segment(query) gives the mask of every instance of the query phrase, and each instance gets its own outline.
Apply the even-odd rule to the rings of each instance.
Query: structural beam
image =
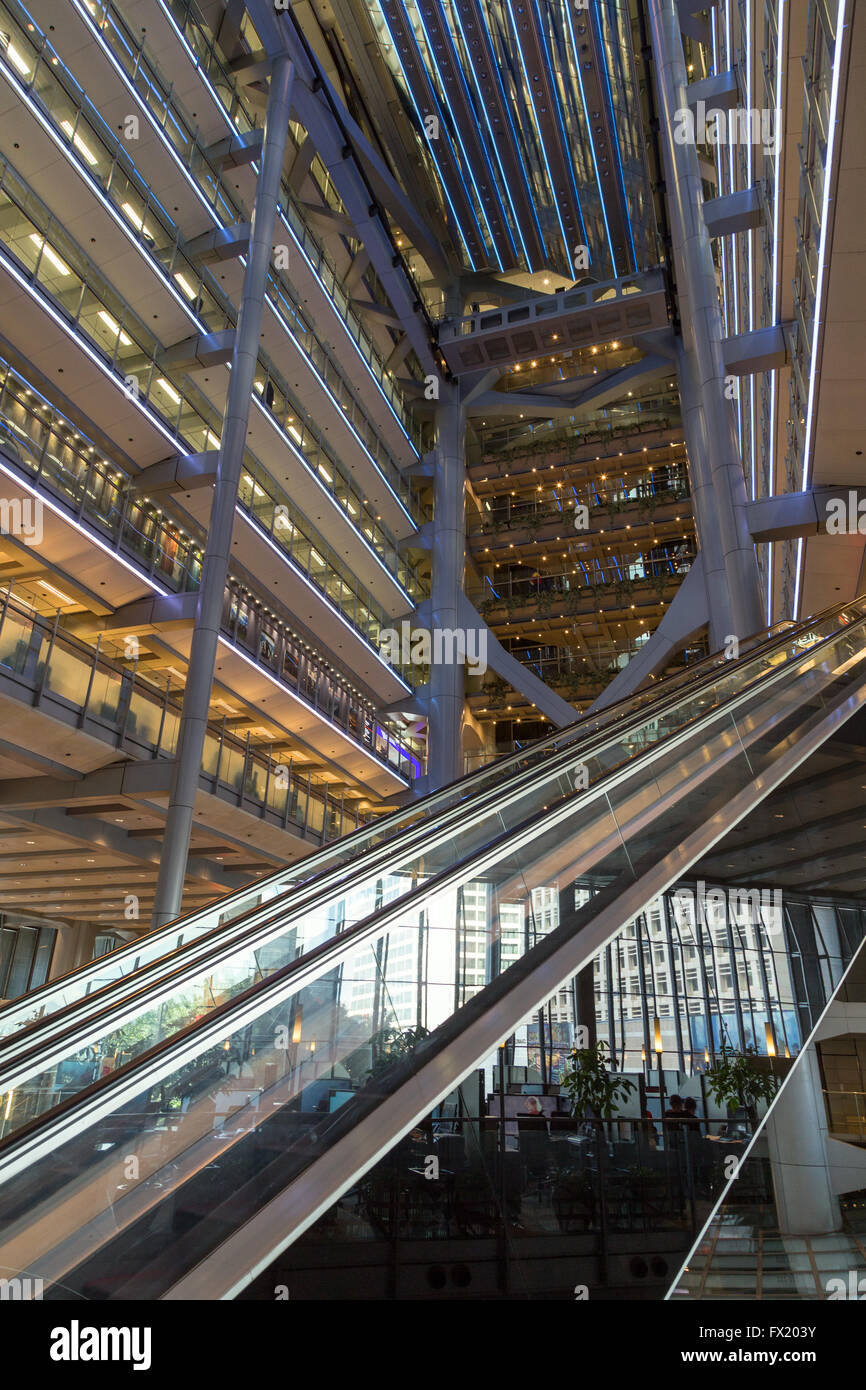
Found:
[[[557,727],[562,728],[576,721],[579,716],[577,710],[543,682],[526,666],[504,648],[469,599],[465,595],[461,603],[462,627],[473,628],[486,633],[487,657],[489,666],[532,704]]]
[[[175,775],[170,796],[152,923],[157,928],[178,915],[180,911],[199,773],[202,763],[230,559],[233,527],[256,368],[260,333],[290,116],[294,66],[287,53],[274,56],[252,222],[250,253],[245,272],[217,470],[183,702]]]
[[[255,128],[245,133],[230,136],[205,149],[205,157],[210,163],[227,167],[236,167],[256,161],[262,156],[263,140],[263,131],[259,128]]]
[[[632,658],[590,707],[591,712],[599,711],[634,693],[639,687],[664,668],[676,652],[708,624],[708,605],[700,553],[671,603],[661,622],[649,639]]]
[[[250,222],[241,222],[228,227],[215,227],[185,243],[185,250],[191,257],[200,259],[205,264],[230,259],[249,254]]]
[[[208,334],[194,335],[171,346],[162,353],[160,360],[162,366],[183,371],[226,364],[232,360],[235,333],[232,328]]]
[[[764,221],[764,209],[758,185],[754,185],[749,188],[708,200],[704,204],[704,219],[709,235],[715,238],[739,233],[760,228]]]
[[[130,491],[136,495],[146,493],[151,495],[162,492],[189,491],[201,487],[213,485],[216,478],[219,451],[210,450],[192,455],[174,456],[149,466],[141,471],[130,483]]]
[[[763,616],[758,567],[747,519],[747,493],[721,347],[722,327],[717,282],[710,240],[703,218],[703,192],[695,142],[676,138],[681,126],[677,113],[701,97],[721,106],[726,99],[732,106],[737,100],[736,74],[723,74],[689,88],[675,0],[648,0],[648,5],[666,182],[668,191],[672,247],[680,298],[684,354],[689,364],[685,384],[702,412],[713,491],[713,510],[723,558],[731,625],[729,634],[744,638],[761,629]],[[716,587],[707,583],[707,595],[711,610],[719,600]],[[697,516],[701,544],[707,539],[708,525]]]
[[[781,368],[789,364],[791,359],[786,325],[774,325],[727,338],[721,344],[726,374],[742,377]]]
[[[454,630],[460,628],[465,564],[465,410],[457,387],[445,387],[436,412],[436,434],[434,476],[434,510],[432,534],[432,580],[430,608],[433,629]],[[433,662],[431,668],[428,719],[428,790],[435,790],[459,777],[463,773],[462,730],[465,687],[463,664]]]

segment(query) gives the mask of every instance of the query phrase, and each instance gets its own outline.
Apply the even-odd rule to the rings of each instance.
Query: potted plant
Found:
[[[730,1113],[738,1107],[745,1109],[753,1126],[757,1125],[757,1103],[762,1100],[769,1104],[775,1096],[778,1082],[773,1074],[756,1066],[754,1061],[761,1056],[756,1047],[748,1044],[741,1054],[723,1045],[720,1059],[705,1073],[705,1083],[715,1102]]]
[[[600,1041],[591,1047],[574,1049],[570,1055],[570,1067],[563,1074],[559,1083],[570,1099],[572,1115],[578,1118],[585,1118],[588,1109],[593,1117],[608,1121],[612,1119],[615,1111],[635,1088],[635,1084],[626,1077],[609,1072],[605,1041]]]
[[[420,1042],[429,1035],[429,1030],[420,1025],[404,1028],[394,1027],[381,1029],[371,1040],[372,1052],[372,1065],[366,1073],[368,1079],[375,1080],[388,1070],[396,1061],[411,1056]]]

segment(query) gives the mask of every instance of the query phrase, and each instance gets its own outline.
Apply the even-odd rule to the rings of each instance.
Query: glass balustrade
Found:
[[[736,797],[759,801],[781,752],[811,737],[816,745],[862,702],[866,660],[863,619],[781,664],[770,679],[720,705],[711,716],[596,784],[589,804],[580,796],[561,803],[392,903],[382,902],[369,919],[347,929],[331,945],[268,976],[234,999],[213,1005],[206,982],[197,996],[206,1013],[184,1037],[138,1052],[143,1040],[128,1037],[117,1069],[98,1077],[64,1075],[67,1101],[0,1148],[0,1260],[13,1267],[38,1270],[53,1296],[159,1297],[179,1282],[195,1266],[197,1279],[218,1278],[208,1257],[218,1249],[219,1281],[234,1279],[232,1232],[244,1227],[245,1261],[254,1240],[258,1259],[274,1253],[297,1229],[291,1222],[277,1231],[267,1219],[265,1203],[303,1175],[307,1196],[323,1208],[347,1179],[371,1166],[406,1125],[428,1113],[456,1077],[486,1063],[499,1041],[549,996],[555,970],[573,974],[615,927],[621,899],[630,909],[655,897],[664,856],[698,855],[693,837]],[[462,1008],[455,1000],[454,963],[469,898],[484,906],[473,928],[487,942],[491,982]],[[500,959],[495,948],[505,918],[534,919],[534,894],[553,885],[561,892],[559,926],[550,930],[535,922],[535,947],[514,961]],[[348,1094],[339,1109],[314,1103],[318,1080],[340,1077]],[[184,1234],[153,1259],[166,1199]],[[569,887],[590,871],[601,890],[582,906],[569,900]],[[212,1216],[231,1197],[231,1230]],[[122,1180],[132,1154],[139,1161],[134,1185]],[[110,1214],[100,1235],[92,1222]]]
[[[102,0],[84,0],[102,41],[106,44],[148,104],[150,110],[199,185],[225,227],[242,219],[235,201],[224,186],[220,174],[211,165],[169,91],[165,88],[115,6]],[[410,440],[420,448],[417,428],[405,404],[394,373],[387,370],[372,341],[365,332],[336,271],[302,213],[293,194],[284,186],[284,209],[280,214],[299,242],[311,266]],[[242,135],[260,124],[252,111],[247,107],[227,69],[220,62],[197,20],[181,5],[166,7],[189,43],[231,121]],[[327,206],[343,211],[327,172],[317,156],[310,167]],[[289,130],[298,148],[302,138],[294,122]],[[402,483],[397,470],[390,483],[399,490]]]
[[[537,765],[538,772],[509,781],[488,772],[469,780],[477,792],[499,786],[502,790],[466,808],[460,804],[459,785],[398,818],[410,833],[402,849],[394,820],[362,832],[348,857],[344,846],[315,858],[318,874],[334,870],[334,880],[319,894],[281,908],[273,899],[311,872],[311,865],[299,866],[258,886],[259,909],[202,951],[195,949],[196,938],[219,922],[231,923],[256,900],[251,893],[194,914],[192,918],[87,968],[90,984],[122,980],[134,954],[136,969],[153,955],[159,938],[176,946],[167,963],[166,982],[154,989],[151,1004],[143,987],[131,1004],[120,996],[113,1005],[106,994],[88,1003],[102,1010],[77,1022],[79,1031],[60,1041],[48,1067],[43,1060],[18,1070],[5,1124],[10,1129],[57,1102],[56,1069],[79,1057],[84,1027],[88,1046],[100,1057],[101,1074],[134,1056],[137,1046],[150,1046],[357,924],[388,903],[394,903],[440,875],[496,847],[506,834],[524,834],[559,813],[587,827],[580,842],[588,848],[584,875],[598,847],[590,828],[597,813],[604,821],[620,775],[629,776],[631,766],[657,758],[676,762],[679,745],[694,750],[695,766],[705,766],[704,753],[715,741],[722,750],[740,706],[772,701],[772,690],[785,682],[793,665],[820,690],[826,667],[821,654],[858,613],[856,606],[828,617],[812,631],[786,634],[765,653],[717,675],[680,696],[673,692],[668,706],[592,742],[585,750],[578,780],[567,736],[550,741],[565,746],[565,756],[542,758],[540,748],[511,765]],[[52,985],[31,1000],[0,1013],[0,1030],[8,1033],[43,1011],[53,995],[55,1007],[80,999],[84,976]],[[643,791],[617,816],[618,834],[643,824],[647,799]],[[648,773],[653,793],[661,785]],[[552,821],[549,843],[558,843]],[[180,928],[186,949],[178,953]]]
[[[0,597],[0,675],[17,677],[28,689],[38,691],[42,704],[55,698],[78,713],[85,726],[99,724],[127,746],[153,758],[174,758],[180,722],[180,706],[171,696],[168,687],[161,691],[132,668],[123,668],[29,609],[7,592]],[[359,816],[328,798],[327,784],[318,778],[299,776],[282,754],[266,755],[262,747],[238,740],[222,729],[209,727],[202,769],[215,790],[229,791],[268,808],[288,826],[332,839],[358,827]]]
[[[219,421],[187,377],[180,391],[163,373],[156,360],[158,345],[143,325],[122,304],[92,267],[81,276],[70,267],[75,248],[57,223],[48,217],[49,232],[43,232],[23,209],[25,204],[38,216],[37,204],[7,163],[0,166],[0,211],[8,213],[0,228],[0,240],[20,262],[32,283],[37,284],[99,351],[107,366],[122,378],[126,389],[153,407],[191,453],[215,448],[219,441]],[[258,488],[256,507],[250,506],[250,493],[241,488],[240,502],[283,551],[326,597],[340,605],[340,611],[376,650],[382,626],[390,626],[377,602],[368,594],[264,470],[250,458],[249,466],[257,474],[250,485]],[[373,532],[366,538],[376,545]]]
[[[150,500],[129,494],[130,478],[97,454],[95,446],[0,358],[0,447],[22,468],[119,549],[136,559],[160,583],[179,593],[199,588],[202,552],[195,541]],[[246,591],[241,595],[239,582],[230,578],[223,621],[233,640],[328,718],[408,779],[419,775],[419,754],[395,734],[381,730],[373,711],[353,697],[304,650],[300,639],[286,636],[285,628],[264,614],[264,604]],[[270,515],[295,537],[304,535],[289,514],[278,512],[273,506]],[[332,583],[328,596],[349,606],[353,602],[350,587],[337,591]],[[370,605],[366,607],[373,632],[382,619]]]
[[[13,31],[9,41],[27,70],[29,90],[74,152],[139,237],[143,247],[176,294],[181,295],[208,332],[216,332],[235,325],[235,310],[211,275],[201,271],[183,254],[175,227],[166,211],[138,176],[116,138],[56,57],[38,49],[13,17],[16,4],[0,5],[0,12]],[[262,356],[255,386],[268,407],[269,416],[335,499],[413,598],[418,596],[417,572],[383,529],[324,441],[321,431],[270,361]],[[302,320],[293,297],[271,276],[267,298],[287,332],[307,356],[340,411],[399,496],[412,504],[419,523],[427,515],[346,382],[309,326]],[[123,320],[105,310],[99,312],[100,337],[127,346]],[[214,442],[218,443],[219,428],[213,428]]]

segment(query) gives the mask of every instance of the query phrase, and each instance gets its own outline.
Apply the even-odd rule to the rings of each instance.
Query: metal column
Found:
[[[436,424],[431,611],[433,628],[457,630],[460,624],[465,562],[465,408],[460,400],[458,387],[443,386],[443,394],[436,412]],[[437,790],[463,774],[462,729],[464,702],[464,668],[462,663],[431,662],[428,722],[428,790]]]
[[[288,129],[294,66],[285,53],[274,58],[271,71],[263,148],[252,221],[249,253],[234,344],[229,386],[185,689],[174,776],[168,811],[153,912],[153,924],[155,928],[176,917],[180,911],[195,801],[207,727],[239,481],[248,426],[264,300]]]
[[[710,651],[715,653],[724,647],[726,637],[736,632],[730,602],[729,591],[716,513],[711,461],[704,414],[695,373],[694,354],[680,342],[678,354],[678,375],[684,436],[688,455],[690,480],[695,522],[700,550],[707,607]],[[680,293],[680,308],[684,319],[688,314],[687,298]]]
[[[699,534],[703,543],[713,522],[717,528],[730,605],[730,633],[742,639],[759,631],[763,624],[757,561],[747,521],[747,494],[731,404],[725,395],[725,370],[722,352],[722,327],[715,271],[709,238],[703,216],[703,196],[696,144],[675,140],[676,113],[687,108],[686,94],[687,78],[676,0],[648,0],[669,213],[677,286],[682,305],[683,336],[688,368],[680,380],[687,420],[692,410],[695,395],[699,398],[712,481],[715,517],[698,517]],[[707,572],[707,593],[711,610],[720,597]],[[696,477],[703,482],[700,458]]]

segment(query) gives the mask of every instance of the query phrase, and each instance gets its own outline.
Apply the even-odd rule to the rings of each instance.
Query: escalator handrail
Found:
[[[529,750],[507,755],[447,784],[414,803],[410,810],[424,814],[424,805],[431,805],[434,799],[446,799],[458,784],[466,785],[467,794],[450,809],[464,808],[472,795],[471,784],[494,775],[499,778],[509,775],[508,766],[534,759],[583,723],[601,719],[605,722],[594,732],[599,732],[625,715],[627,706],[641,707],[641,703],[654,703],[654,697],[674,696],[680,687],[692,681],[700,682],[725,664],[725,657],[715,652],[691,666],[612,704],[594,716],[584,713],[573,724],[557,730]],[[197,920],[214,911],[219,903],[226,909],[235,898],[258,893],[287,873],[285,865],[267,877],[172,920],[156,930],[168,940],[177,933],[183,922],[191,929]],[[152,939],[152,933],[144,933],[135,940],[124,943],[95,961],[89,961],[29,992],[26,999],[37,1006],[40,998],[55,993],[65,980],[89,973],[97,974],[107,961],[126,955],[134,956],[144,938]],[[758,635],[745,654],[750,659],[790,636],[798,627],[806,628],[814,621],[814,617],[799,624],[789,623],[782,632],[783,623],[772,624]],[[339,844],[351,847],[353,840],[369,835],[371,831],[387,833],[389,825],[406,817],[407,808],[403,807],[377,820],[373,826],[360,827],[340,839]],[[253,926],[249,920],[252,915],[280,899],[273,899],[267,904],[258,903],[232,919],[231,926],[242,922]],[[314,866],[316,861],[334,854],[334,841],[298,863]],[[307,887],[328,874],[341,872],[340,867],[334,866],[304,878],[301,883]],[[839,603],[818,616],[823,621],[853,604]],[[0,1007],[0,1023],[5,1012],[21,1007],[21,1000],[11,1000]],[[16,1034],[8,1034],[0,1038],[0,1048],[11,1037]],[[217,931],[230,923],[218,923],[208,931]],[[292,884],[285,892],[294,891],[300,885]],[[32,1027],[43,1020],[32,1020]],[[125,977],[110,982],[113,986]]]
[[[110,1029],[114,1014],[119,1024],[131,1005],[141,1005],[140,1012],[158,1003],[163,994],[202,973],[218,968],[242,942],[249,951],[261,948],[274,936],[288,932],[292,923],[316,907],[323,889],[338,884],[345,892],[394,858],[395,846],[403,856],[421,844],[432,848],[449,838],[455,825],[470,813],[477,817],[519,799],[534,783],[555,778],[574,761],[575,750],[569,747],[540,765],[527,770],[506,787],[506,801],[501,788],[494,788],[471,804],[453,806],[433,835],[423,820],[399,841],[377,847],[372,865],[367,858],[359,861],[349,878],[338,866],[330,874],[331,884],[316,881],[286,915],[282,897],[258,906],[256,920],[250,921],[248,915],[234,919],[170,952],[168,971],[163,956],[29,1024],[19,1032],[0,1039],[0,1089],[14,1089],[30,1065],[49,1066],[63,1059],[57,1056],[48,1064],[38,1058],[45,1048],[65,1049],[67,1055],[88,1045],[96,1028],[101,1035]],[[588,757],[625,735],[627,730],[604,731],[590,738],[580,755]],[[746,690],[737,693],[737,700],[749,696],[788,664],[762,672]],[[696,722],[722,707],[717,705],[658,742],[670,748],[670,739],[693,728]],[[649,718],[655,719],[678,702],[670,695]],[[790,629],[772,644],[781,647],[791,640]],[[749,655],[746,665],[760,659],[764,648]],[[704,682],[689,693],[694,697],[708,682]],[[634,765],[631,757],[617,768]],[[589,789],[595,795],[601,778]],[[833,640],[835,631],[822,641]],[[814,653],[821,642],[808,649]]]
[[[32,1141],[39,1145],[44,1130],[59,1129],[59,1143],[64,1142],[63,1128],[71,1112],[87,1118],[90,1110],[99,1111],[104,1102],[115,1109],[161,1079],[157,1076],[142,1080],[154,1063],[163,1063],[168,1052],[174,1053],[169,1066],[183,1065],[185,1049],[192,1057],[216,1045],[226,1035],[225,1018],[233,1016],[232,1031],[245,1024],[244,1009],[251,1009],[250,1021],[266,1010],[273,994],[281,994],[288,982],[293,990],[304,987],[303,972],[326,973],[348,949],[368,935],[385,931],[417,904],[477,871],[478,865],[521,836],[535,836],[556,823],[557,818],[575,811],[577,803],[570,801],[555,807],[544,820],[534,816],[503,834],[464,864],[449,867],[394,903],[384,906],[343,934],[329,940],[213,1009],[205,1018],[196,1020],[149,1048],[107,1076],[101,1078],[31,1120],[0,1141],[0,1184],[5,1180],[4,1169],[17,1162],[16,1168],[35,1159],[28,1151]],[[757,692],[755,688],[716,708],[663,743],[650,746],[638,757],[653,762],[674,745],[703,732],[711,722],[727,720],[733,708]],[[635,761],[602,776],[592,789],[593,797],[635,773]],[[838,640],[838,632],[803,653],[803,659],[816,657],[826,641]],[[767,686],[792,674],[787,664],[774,670]],[[866,627],[866,615],[851,625],[851,631]],[[766,694],[766,685],[761,682],[761,692]],[[110,1098],[118,1092],[120,1100]]]
[[[5,1049],[16,1049],[18,1041],[38,1035],[38,1029],[48,1026],[54,1027],[60,1015],[89,1006],[97,999],[103,999],[111,992],[124,989],[133,977],[140,980],[164,970],[166,955],[176,962],[179,953],[202,951],[204,960],[211,949],[218,952],[225,932],[236,936],[254,928],[265,933],[278,922],[279,913],[274,912],[294,890],[305,895],[292,910],[292,916],[311,910],[320,895],[338,883],[343,887],[349,887],[374,871],[378,865],[393,857],[395,849],[409,853],[415,844],[429,834],[425,819],[418,819],[404,832],[405,840],[385,842],[372,851],[373,864],[368,855],[355,861],[356,867],[347,881],[345,866],[336,865],[289,889],[283,894],[264,903],[257,903],[246,912],[216,925],[204,933],[128,972],[38,1018],[30,1020],[22,1026],[21,1031],[0,1036],[0,1060]],[[144,936],[96,960],[89,962],[64,976],[57,977],[19,1000],[11,1001],[5,1008],[37,1007],[41,996],[49,996],[64,988],[64,982],[86,973],[97,975],[107,959],[125,954],[135,955]],[[444,834],[469,811],[481,812],[502,796],[501,786],[493,786],[489,791],[453,804],[445,813],[439,827]],[[515,796],[521,794],[540,771],[555,776],[560,764],[569,762],[575,755],[575,747],[570,744],[549,759],[519,773],[509,789]],[[744,656],[748,663],[791,640],[797,627],[806,628],[815,624],[813,620],[799,625],[789,624],[784,631],[759,643]],[[651,717],[663,715],[677,700],[679,689],[665,688],[669,682],[661,682],[651,693],[662,696],[662,703]],[[610,729],[606,726],[588,737],[585,754],[590,757],[609,737]],[[172,937],[185,919],[192,925],[196,917],[214,909],[211,905],[161,928],[159,933]],[[705,671],[705,677],[689,687],[693,695],[711,682],[716,669],[725,665],[724,659],[715,656],[711,670]],[[852,604],[840,603],[821,615],[819,621],[825,622]],[[534,745],[531,756],[535,756],[544,746],[563,736],[566,731],[560,730],[542,745]],[[414,808],[422,816],[426,799],[420,799]],[[245,891],[252,893],[265,886],[269,880],[265,880]],[[384,818],[376,828],[385,827],[389,818]],[[502,761],[525,761],[525,756]],[[677,673],[677,686],[685,684]],[[492,764],[479,771],[490,773]],[[221,901],[231,903],[231,895]],[[213,940],[219,932],[220,941]]]
[[[317,1133],[314,1159],[285,1183],[277,1194],[233,1230],[158,1296],[169,1301],[234,1297],[267,1264],[296,1239],[385,1153],[468,1075],[556,988],[552,981],[573,976],[600,948],[599,941],[621,929],[616,925],[637,915],[678,877],[683,846],[689,845],[684,858],[693,866],[707,844],[715,842],[717,811],[682,838],[669,841],[671,847],[661,860],[657,848],[636,862],[632,881],[620,875],[563,922],[418,1043],[410,1055],[395,1061],[392,1070],[337,1111],[323,1136]],[[725,822],[735,825],[752,809],[757,788],[759,802],[776,790],[825,741],[840,719],[839,708],[819,710],[769,768],[757,773],[724,807]],[[503,1004],[522,989],[524,994],[503,1030]],[[309,1175],[322,1159],[328,1171],[317,1190]],[[584,959],[574,958],[573,945],[585,931],[595,935],[580,948]],[[847,694],[848,719],[864,708],[865,694],[856,703]],[[459,1062],[449,1055],[457,1047],[463,1051]],[[534,977],[547,971],[541,984]]]

